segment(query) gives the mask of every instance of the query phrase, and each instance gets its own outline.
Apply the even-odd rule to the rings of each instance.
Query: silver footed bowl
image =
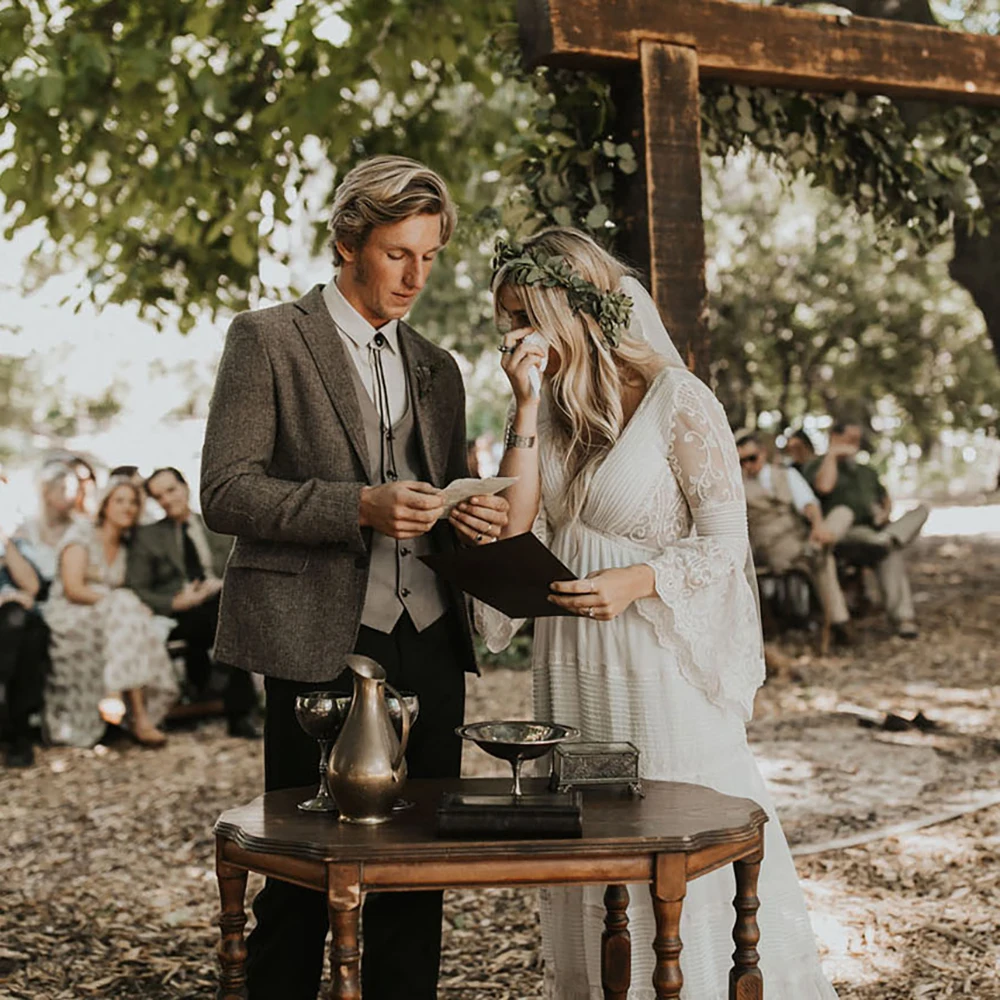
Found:
[[[520,771],[523,761],[540,757],[552,750],[557,744],[578,738],[580,734],[578,729],[560,724],[529,721],[487,721],[457,727],[456,732],[462,738],[473,742],[491,756],[507,761],[511,764],[513,775],[512,795],[521,797]]]

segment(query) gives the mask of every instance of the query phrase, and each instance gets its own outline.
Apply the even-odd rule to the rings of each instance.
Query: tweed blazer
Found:
[[[188,583],[184,562],[183,544],[179,537],[177,524],[168,517],[157,522],[139,527],[129,547],[127,570],[125,585],[130,588],[157,614],[170,616],[173,598]],[[212,557],[212,570],[217,577],[222,578],[233,543],[233,536],[218,534],[205,526],[205,535]],[[192,519],[201,519],[197,513],[192,513]]]
[[[348,365],[352,364],[318,286],[296,302],[237,315],[229,329],[211,403],[202,458],[201,499],[205,522],[215,531],[237,536],[223,582],[215,656],[219,661],[278,678],[312,682],[331,680],[344,668],[344,657],[355,648],[367,586],[371,530],[359,527],[361,488],[374,484],[361,410]],[[399,339],[426,479],[437,488],[467,474],[465,391],[455,359],[400,322]],[[460,620],[461,657],[467,670],[476,670],[465,598],[453,588],[448,593]],[[453,529],[443,520],[431,531],[436,545],[446,551],[458,545]]]

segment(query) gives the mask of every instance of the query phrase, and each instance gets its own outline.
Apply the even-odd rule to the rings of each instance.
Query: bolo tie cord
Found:
[[[376,401],[380,424],[380,474],[382,481],[397,481],[398,477],[394,453],[392,423],[388,389],[382,361],[381,351],[386,342],[384,336],[376,335],[370,346]]]

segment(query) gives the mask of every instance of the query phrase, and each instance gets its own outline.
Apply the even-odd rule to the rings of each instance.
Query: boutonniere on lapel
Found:
[[[437,375],[439,371],[438,365],[423,361],[418,361],[415,366],[415,373],[418,398],[422,400],[431,393]]]

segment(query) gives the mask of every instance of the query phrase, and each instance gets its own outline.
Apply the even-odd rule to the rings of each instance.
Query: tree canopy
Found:
[[[519,234],[550,222],[583,226],[613,246],[620,191],[638,167],[634,149],[620,135],[613,83],[600,74],[559,71],[524,72],[517,59],[513,1],[431,0],[417,5],[391,0],[304,0],[244,5],[201,1],[77,0],[57,6],[44,0],[15,0],[0,11],[0,191],[6,204],[6,235],[40,221],[46,227],[35,260],[51,270],[67,259],[88,261],[89,272],[80,296],[98,303],[135,302],[146,317],[187,330],[204,310],[225,314],[261,300],[287,296],[297,253],[322,250],[327,198],[338,176],[361,157],[402,150],[441,171],[458,199],[463,220],[413,318],[430,337],[473,358],[492,337],[487,289],[489,241],[500,226]],[[925,431],[950,420],[984,419],[995,382],[968,299],[955,295],[944,268],[971,291],[1000,348],[1000,225],[1000,115],[994,112],[711,85],[702,94],[709,237],[719,252],[728,238],[730,259],[713,264],[713,347],[720,390],[737,412],[772,408],[792,417],[805,407],[834,404],[852,383],[890,393]],[[748,145],[779,166],[790,185],[798,175],[832,195],[795,196],[814,219],[785,265],[766,246],[789,191],[774,196],[771,174],[712,204],[719,164]],[[928,0],[843,0],[854,13],[950,24],[957,29],[997,31],[998,0],[962,0],[933,9]]]
[[[307,213],[306,197],[321,198],[334,174],[360,157],[402,149],[442,171],[467,212],[490,203],[499,176],[493,168],[510,131],[517,100],[492,101],[505,80],[490,61],[488,40],[512,14],[506,4],[442,1],[414,4],[375,0],[339,4],[313,0],[292,4],[240,4],[88,0],[52,7],[42,0],[18,0],[0,12],[0,119],[4,120],[0,186],[9,214],[7,233],[42,218],[49,234],[39,254],[81,256],[92,262],[86,293],[98,303],[136,301],[145,315],[166,317],[190,329],[200,308],[235,310],[266,289],[257,272],[261,248],[280,265],[288,260],[288,231]]]

